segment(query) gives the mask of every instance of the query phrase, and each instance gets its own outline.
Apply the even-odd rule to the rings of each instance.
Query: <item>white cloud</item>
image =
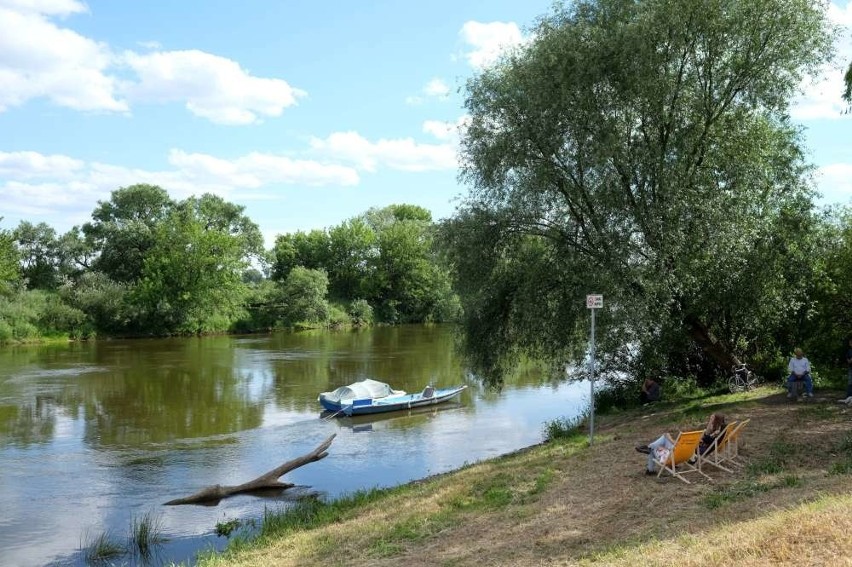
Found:
[[[17,12],[49,15],[58,16],[66,16],[77,13],[83,13],[88,11],[85,4],[77,0],[0,0],[0,8],[8,8]]]
[[[314,186],[330,185],[351,186],[359,183],[358,173],[350,167],[307,160],[298,160],[283,156],[253,152],[233,160],[227,160],[204,154],[189,153],[179,150],[171,150],[168,161],[187,175],[198,181],[208,181],[220,180],[237,187],[255,188],[274,183]]]
[[[151,102],[167,102],[184,101],[188,110],[197,115],[221,124],[248,124],[258,121],[258,116],[279,116],[285,108],[296,104],[297,97],[304,96],[305,92],[291,87],[285,80],[256,77],[247,72],[235,61],[197,50],[167,51],[142,54],[127,51],[122,59],[138,74],[139,82],[129,87],[128,93],[132,100]]]
[[[58,0],[34,2],[19,0],[0,0],[0,112],[19,105],[33,98],[46,97],[56,104],[78,110],[127,111],[127,104],[117,96],[116,79],[105,72],[114,59],[107,45],[85,37],[69,29],[57,27],[46,16],[62,16],[86,10],[84,5],[76,2]]]
[[[819,168],[816,175],[818,188],[822,194],[822,201],[829,203],[837,203],[852,204],[852,163],[837,163],[824,166]]]
[[[412,138],[392,139],[380,139],[374,143],[353,131],[333,133],[325,139],[313,138],[311,144],[313,149],[336,159],[354,164],[357,168],[374,173],[380,166],[398,170],[415,172],[454,169],[457,165],[456,148],[451,144],[423,144],[415,142]]]
[[[428,97],[442,101],[448,101],[450,89],[444,80],[437,78],[433,78],[423,87],[420,94],[406,97],[405,102],[410,105],[418,105],[423,103]]]
[[[296,186],[353,186],[361,181],[356,170],[347,166],[295,159],[273,154],[252,153],[230,160],[175,149],[167,156],[171,168],[158,171],[147,170],[97,162],[86,162],[62,155],[45,155],[34,152],[0,152],[0,200],[3,204],[3,212],[25,216],[40,216],[60,213],[67,217],[85,220],[99,200],[108,200],[111,190],[137,183],[150,183],[162,186],[178,199],[209,192],[228,198],[238,192],[240,202],[253,199],[272,198],[281,185]]]
[[[424,88],[424,93],[428,96],[440,98],[446,98],[448,95],[450,90],[446,83],[441,78],[433,78]]]
[[[145,41],[138,41],[137,44],[141,47],[148,50],[161,50],[162,46],[159,41],[151,40],[147,40]]]
[[[852,59],[852,1],[843,8],[834,3],[829,5],[828,13],[830,21],[841,30],[836,46],[836,62],[824,66],[816,77],[807,78],[801,86],[802,93],[791,107],[791,117],[801,120],[824,119],[848,119],[851,115],[843,113],[847,106],[841,97],[843,90],[843,74]]]
[[[422,128],[423,132],[430,134],[440,140],[457,142],[469,122],[470,116],[464,115],[454,122],[449,122],[433,120],[424,121]]]
[[[0,177],[18,180],[30,179],[40,177],[67,178],[84,167],[84,162],[62,155],[46,155],[31,151],[9,152],[0,152]]]
[[[292,106],[305,92],[291,86],[283,79],[257,77],[242,68],[238,62],[198,50],[162,51],[156,41],[140,42],[146,53],[127,51],[119,56],[106,44],[84,36],[69,28],[57,25],[55,19],[87,11],[85,4],[74,0],[0,0],[0,112],[39,98],[45,98],[57,105],[83,111],[129,112],[129,103],[184,103],[189,112],[214,122],[231,125],[252,124],[264,118],[280,116],[285,108]]]
[[[521,31],[517,24],[513,22],[497,22],[483,23],[475,21],[469,21],[464,24],[459,33],[462,40],[471,48],[462,55],[473,68],[482,68],[492,64],[498,60],[501,55],[509,49],[522,44],[525,40]]]

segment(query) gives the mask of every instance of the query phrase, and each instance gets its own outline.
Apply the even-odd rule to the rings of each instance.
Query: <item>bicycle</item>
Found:
[[[728,381],[729,390],[733,393],[747,391],[752,389],[757,386],[758,381],[756,376],[747,368],[746,363],[733,367],[733,372]]]

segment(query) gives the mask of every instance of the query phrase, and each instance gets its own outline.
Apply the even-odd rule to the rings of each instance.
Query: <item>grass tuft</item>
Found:
[[[126,550],[124,546],[119,542],[115,540],[109,532],[103,532],[93,537],[85,536],[85,540],[81,545],[84,557],[87,563],[105,563],[110,561],[125,554]]]
[[[157,547],[167,540],[163,535],[162,521],[161,516],[155,514],[149,511],[139,516],[135,516],[131,517],[130,532],[128,539],[128,549],[135,555],[137,555],[144,559],[150,558]]]
[[[544,427],[543,436],[545,442],[570,439],[582,435],[580,429],[586,418],[585,414],[572,418],[562,417],[549,421],[545,422]]]
[[[234,518],[229,520],[225,520],[218,522],[215,527],[215,532],[217,536],[222,537],[230,537],[232,533],[236,530],[241,527],[242,523],[238,518]]]

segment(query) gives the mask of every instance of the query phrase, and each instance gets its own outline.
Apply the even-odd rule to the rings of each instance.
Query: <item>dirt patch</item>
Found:
[[[718,526],[757,518],[770,509],[788,508],[826,494],[849,492],[850,476],[828,474],[833,462],[838,461],[837,446],[852,425],[852,409],[836,402],[837,396],[826,394],[804,402],[787,401],[785,394],[773,394],[729,408],[728,420],[752,419],[743,434],[741,454],[747,466],[730,473],[706,467],[711,481],[692,475],[693,484],[685,484],[678,479],[649,477],[644,474],[645,455],[635,452],[635,444],[650,442],[666,430],[675,435],[680,431],[702,429],[707,415],[716,409],[709,407],[700,417],[678,418],[676,410],[650,408],[646,414],[601,419],[598,427],[599,441],[582,455],[561,459],[555,454],[552,463],[559,477],[533,504],[514,506],[474,518],[389,559],[360,558],[358,563],[376,565],[565,565],[585,561],[593,562],[596,555],[617,545],[638,544],[682,534],[699,534]],[[715,508],[709,508],[708,497],[750,481],[779,484],[773,488],[738,498]],[[753,472],[765,464],[768,472]],[[772,479],[781,476],[790,486]],[[773,473],[773,465],[782,470]]]

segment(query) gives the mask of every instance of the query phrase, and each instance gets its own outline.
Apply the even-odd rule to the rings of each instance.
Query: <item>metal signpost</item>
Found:
[[[591,309],[591,333],[590,356],[590,382],[591,386],[589,431],[590,429],[589,444],[593,444],[594,429],[595,395],[595,310],[603,307],[603,295],[591,294],[586,297],[587,308]]]

